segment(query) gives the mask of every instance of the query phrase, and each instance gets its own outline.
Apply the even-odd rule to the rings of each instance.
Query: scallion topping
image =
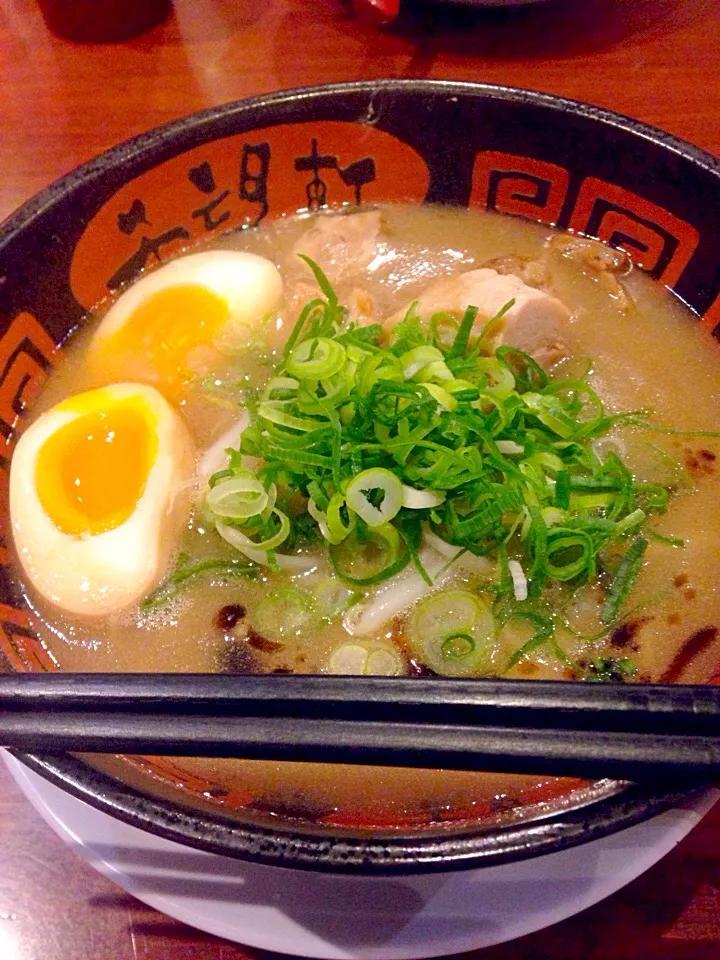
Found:
[[[640,572],[648,545],[648,541],[639,535],[631,544],[624,555],[619,565],[602,611],[601,617],[602,623],[609,623],[615,620],[624,606],[628,596],[634,585]]]
[[[396,516],[403,504],[404,496],[403,484],[393,472],[384,468],[371,468],[361,472],[351,479],[345,490],[345,499],[348,506],[372,528],[386,524]]]
[[[149,614],[163,607],[172,600],[193,581],[207,575],[223,580],[242,579],[253,579],[257,574],[257,567],[244,557],[236,560],[228,560],[212,558],[192,562],[186,554],[181,554],[174,570],[160,585],[143,599],[140,609],[143,614]]]
[[[533,636],[511,659],[511,666],[546,639],[561,662],[565,656],[552,638],[553,627],[541,605],[548,589],[566,596],[613,567],[604,560],[623,553],[602,608],[604,625],[617,619],[637,579],[649,538],[678,547],[682,541],[656,533],[649,524],[667,510],[673,486],[639,481],[617,451],[625,449],[616,432],[650,428],[647,411],[609,412],[589,381],[591,364],[565,365],[564,378],[552,377],[529,355],[510,345],[493,348],[495,330],[512,301],[488,322],[469,304],[460,322],[448,313],[422,318],[414,305],[388,335],[379,324],[354,326],[319,266],[306,258],[322,292],[302,309],[269,382],[250,409],[251,421],[225,469],[212,476],[204,505],[220,535],[251,560],[271,567],[279,565],[278,547],[292,552],[283,561],[299,559],[292,551],[299,536],[324,543],[335,573],[345,585],[364,590],[391,578],[412,561],[429,586],[433,584],[419,560],[420,540],[463,568],[495,579],[477,587],[494,593],[497,617],[517,616],[537,627]],[[422,655],[434,671],[473,676],[487,670],[494,618],[481,602],[471,618],[445,617]],[[244,455],[262,464],[255,475],[242,467]]]
[[[387,580],[403,569],[410,561],[411,555],[406,543],[392,524],[385,524],[372,529],[359,523],[354,530],[339,544],[330,546],[329,552],[334,571],[341,580],[352,587],[369,587]]]
[[[421,601],[415,609],[409,623],[408,638],[415,655],[437,673],[448,676],[478,676],[492,673],[492,658],[495,635],[495,622],[485,600],[469,591],[450,589],[434,594]]]

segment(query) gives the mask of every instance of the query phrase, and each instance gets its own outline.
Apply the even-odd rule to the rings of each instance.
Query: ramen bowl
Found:
[[[0,236],[0,310],[4,364],[0,385],[0,425],[6,444],[3,465],[5,479],[26,412],[87,312],[158,263],[230,230],[253,229],[267,220],[325,206],[387,203],[438,204],[493,211],[597,238],[625,251],[635,265],[684,301],[708,330],[720,329],[720,274],[716,240],[720,226],[720,164],[702,151],[632,120],[583,104],[510,88],[449,82],[388,80],[302,89],[225,105],[159,128],[108,151],[38,194],[3,224]],[[353,873],[408,873],[492,865],[552,852],[615,832],[656,814],[697,788],[695,784],[642,786],[605,780],[560,795],[534,796],[519,813],[401,820],[336,822],[299,816],[291,810],[267,810],[184,769],[181,759],[135,758],[117,777],[117,761],[23,753],[19,759],[54,784],[118,818],[153,833],[207,851],[278,866]],[[32,631],[23,596],[10,565],[8,510],[4,502],[1,663],[3,670],[54,670],[57,662]]]

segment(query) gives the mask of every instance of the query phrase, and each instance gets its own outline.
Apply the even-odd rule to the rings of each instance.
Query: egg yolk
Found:
[[[135,309],[123,325],[104,342],[102,349],[105,359],[114,367],[137,358],[152,368],[166,392],[175,393],[199,371],[193,367],[199,348],[209,348],[229,319],[230,313],[226,300],[200,284],[181,284],[161,290],[150,296]]]
[[[129,404],[120,404],[108,410],[86,413],[67,423],[45,441],[38,453],[35,474],[36,490],[44,511],[59,530],[68,535],[95,535],[117,528],[130,517],[144,491],[148,473],[157,453],[157,439],[146,414]]]

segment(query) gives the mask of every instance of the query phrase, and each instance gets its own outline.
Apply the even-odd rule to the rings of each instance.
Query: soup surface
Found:
[[[389,206],[376,211],[297,217],[219,239],[212,249],[250,251],[276,264],[284,285],[228,337],[221,334],[225,307],[189,275],[175,291],[152,291],[152,302],[136,307],[131,326],[101,334],[105,308],[74,338],[33,411],[34,419],[80,392],[128,380],[158,387],[188,434],[167,439],[168,459],[178,470],[173,496],[155,512],[181,515],[158,533],[138,527],[139,553],[156,537],[172,541],[172,551],[145,570],[140,599],[108,612],[54,603],[25,576],[34,627],[61,669],[81,671],[326,672],[706,682],[717,670],[720,600],[715,571],[720,511],[717,469],[720,425],[719,347],[679,302],[629,266],[622,254],[518,220],[445,208]],[[151,776],[187,786],[200,802],[255,806],[256,810],[343,823],[380,823],[504,814],[581,788],[577,781],[438,771],[408,771],[247,761],[183,760],[161,768],[133,759],[102,763],[137,783]],[[399,491],[382,457],[398,446],[399,416],[388,417],[382,386],[374,391],[378,461],[362,436],[364,481],[310,486],[317,464],[304,462],[311,421],[320,425],[340,373],[334,358],[339,331],[382,324],[374,340],[345,341],[341,369],[372,384],[396,382],[377,371],[398,362],[422,418],[469,408],[486,418],[489,433],[473,443],[509,499],[457,500],[457,483],[423,452],[396,461],[438,481]],[[108,459],[113,517],[96,507],[96,522],[125,527],[125,502],[139,482],[125,455]],[[456,278],[487,266],[498,305],[467,318],[471,295]],[[298,252],[314,258],[348,312],[334,330],[307,326],[333,308]],[[97,423],[90,442],[73,440],[71,460],[97,463]],[[118,432],[132,420],[133,450],[146,441],[138,415],[129,406],[115,422]],[[304,303],[321,300],[289,352],[285,348]],[[302,442],[275,446],[275,472],[263,476],[267,443],[279,433]],[[42,477],[62,475],[62,461],[44,443]],[[200,329],[171,323],[190,304],[204,316]],[[567,467],[573,442],[593,469],[582,475]],[[71,536],[89,543],[93,539],[66,519]],[[529,337],[540,310],[550,327]],[[498,417],[514,418],[512,434],[498,428]],[[484,528],[486,503],[502,507]],[[291,518],[292,536],[278,539],[285,517]],[[400,546],[383,534],[389,525],[401,533]],[[151,348],[141,340],[154,325],[159,331]],[[337,424],[347,437],[355,410]],[[507,317],[484,329],[508,301]],[[278,542],[257,552],[268,530]],[[452,499],[456,528],[442,511]],[[299,382],[312,384],[301,407]],[[462,345],[463,316],[473,328]],[[393,398],[395,414],[411,401]],[[259,441],[251,432],[271,423]],[[468,359],[483,357],[481,374]],[[467,548],[471,520],[475,547]]]

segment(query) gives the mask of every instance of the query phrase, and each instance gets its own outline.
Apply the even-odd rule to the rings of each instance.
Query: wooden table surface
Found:
[[[332,0],[175,0],[175,10],[167,22],[135,40],[116,45],[78,46],[51,36],[32,0],[0,0],[0,219],[43,186],[104,149],[152,126],[224,101],[299,85],[392,76],[478,80],[521,86],[590,101],[654,124],[720,155],[720,73],[716,64],[720,41],[719,0],[557,0],[524,9],[469,12],[424,8],[382,33],[344,17]],[[39,818],[0,767],[0,960],[233,960],[252,956],[252,952],[195,932],[150,910],[111,884],[72,854]],[[478,960],[708,960],[720,957],[720,810],[716,810],[665,860],[617,895],[573,919],[512,944],[478,952]]]

